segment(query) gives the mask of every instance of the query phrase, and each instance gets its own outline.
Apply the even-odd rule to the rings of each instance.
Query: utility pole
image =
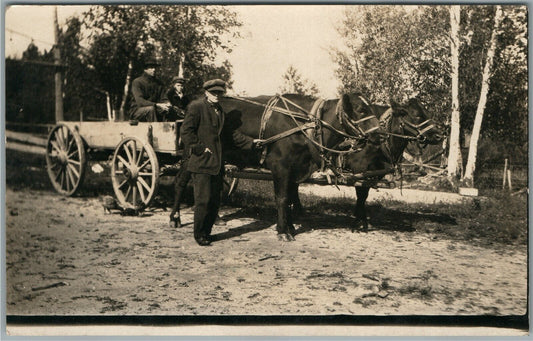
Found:
[[[60,121],[64,120],[63,111],[63,97],[62,82],[61,61],[61,57],[59,45],[59,28],[58,21],[57,6],[55,6],[54,11],[54,26],[55,40],[54,51],[55,73],[55,117],[56,123]]]

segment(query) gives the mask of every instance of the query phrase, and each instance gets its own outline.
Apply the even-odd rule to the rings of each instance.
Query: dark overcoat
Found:
[[[132,85],[132,90],[131,90],[133,98],[130,109],[130,114],[134,113],[138,109],[144,107],[148,107],[155,106],[156,103],[165,102],[168,100],[166,96],[165,89],[162,82],[160,80],[145,73],[144,72],[141,76],[133,80]]]
[[[187,109],[186,115],[180,130],[181,137],[185,147],[189,149],[191,153],[188,164],[188,170],[197,173],[203,173],[213,175],[219,174],[223,165],[221,135],[229,136],[236,147],[249,150],[252,149],[253,139],[250,137],[241,133],[233,122],[226,121],[225,114],[222,109],[218,104],[210,104],[207,100],[205,96],[190,103]],[[211,153],[205,151],[206,147],[210,149]]]

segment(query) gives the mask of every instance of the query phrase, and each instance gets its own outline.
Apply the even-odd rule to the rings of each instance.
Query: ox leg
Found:
[[[295,236],[291,232],[289,226],[291,223],[290,219],[289,200],[289,183],[288,176],[278,176],[274,178],[274,187],[278,214],[277,221],[277,225],[278,239],[285,241],[293,241]],[[294,230],[294,227],[291,229]]]
[[[304,213],[304,210],[299,198],[298,187],[299,189],[299,184],[292,181],[289,185],[289,204],[291,207],[291,211],[292,217],[297,217]]]
[[[368,224],[365,204],[368,197],[369,192],[370,188],[366,187],[356,186],[355,188],[357,197],[357,201],[355,210],[354,214],[358,221],[358,228],[362,228],[363,232],[368,230]],[[352,228],[352,232],[356,229]]]
[[[170,214],[170,218],[169,225],[171,227],[179,228],[182,226],[180,216],[180,209],[181,199],[187,185],[191,178],[191,173],[185,169],[186,163],[179,172],[175,179],[175,191],[174,202],[172,210]]]

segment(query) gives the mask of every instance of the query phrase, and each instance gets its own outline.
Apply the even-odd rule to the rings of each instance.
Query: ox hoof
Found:
[[[296,230],[294,226],[295,225],[290,225],[289,228],[289,234],[292,236],[296,235]]]
[[[282,241],[287,242],[295,241],[295,237],[290,234],[284,233],[282,234],[278,234],[278,240]]]
[[[181,228],[182,226],[181,222],[180,217],[178,217],[172,218],[171,216],[169,223],[169,227],[174,228]]]

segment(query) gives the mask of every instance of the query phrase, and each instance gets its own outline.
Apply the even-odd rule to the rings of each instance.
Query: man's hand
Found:
[[[165,102],[163,103],[157,103],[156,106],[163,111],[168,111],[170,109],[171,105],[170,103]]]
[[[265,140],[259,139],[254,139],[252,142],[252,148],[258,150],[262,149],[264,148],[264,144]]]

